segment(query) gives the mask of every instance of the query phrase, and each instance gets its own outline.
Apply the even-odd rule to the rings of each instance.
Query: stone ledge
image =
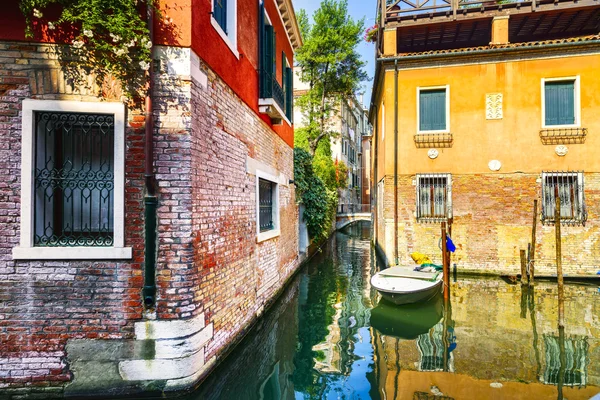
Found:
[[[159,359],[139,360],[121,361],[118,366],[120,376],[125,381],[137,381],[162,380],[184,378],[195,374],[201,367],[205,365],[204,358],[204,351],[201,350],[189,356],[175,359]]]
[[[135,336],[137,340],[155,339],[169,339],[182,338],[193,335],[201,330],[205,327],[205,323],[204,312],[192,318],[185,320],[164,320],[154,321],[150,320],[141,322],[137,322],[134,324],[135,330]]]

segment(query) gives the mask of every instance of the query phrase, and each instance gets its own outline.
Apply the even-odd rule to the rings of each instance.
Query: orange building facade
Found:
[[[391,265],[411,263],[410,253],[417,251],[428,254],[441,264],[439,246],[440,222],[448,222],[457,249],[451,260],[459,270],[498,274],[520,273],[520,250],[527,250],[532,240],[534,203],[537,199],[535,250],[536,274],[550,275],[555,273],[555,201],[557,190],[561,201],[562,251],[566,275],[596,275],[600,241],[598,197],[600,163],[595,156],[600,140],[594,133],[600,128],[600,106],[596,94],[600,86],[597,72],[600,65],[600,38],[597,34],[600,8],[593,2],[583,3],[560,2],[553,9],[543,2],[518,2],[508,6],[494,3],[448,5],[446,9],[434,9],[425,14],[416,8],[410,12],[396,3],[382,8],[383,28],[379,33],[379,60],[370,113],[373,126],[373,189],[375,196],[375,241]]]

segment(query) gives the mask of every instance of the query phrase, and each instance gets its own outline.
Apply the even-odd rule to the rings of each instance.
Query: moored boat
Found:
[[[381,271],[374,275],[371,279],[371,283],[385,299],[397,305],[421,302],[430,299],[441,291],[442,283],[442,274],[438,272],[434,273],[415,271],[408,267],[392,267]]]

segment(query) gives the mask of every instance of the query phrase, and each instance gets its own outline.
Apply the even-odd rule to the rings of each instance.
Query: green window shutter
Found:
[[[435,90],[419,91],[419,129],[422,131],[429,131],[446,130],[446,89],[437,89]]]
[[[557,82],[545,82],[545,123],[547,126],[558,125],[571,125],[575,124],[575,81],[561,81]]]
[[[260,89],[260,98],[272,98],[273,85],[272,83],[273,79],[272,68],[273,65],[272,60],[274,56],[274,30],[272,25],[264,25],[260,51],[261,51]]]
[[[287,81],[286,84],[286,114],[290,122],[293,123],[293,73],[292,68],[286,67],[286,71],[285,76]]]
[[[227,0],[213,0],[214,9],[213,16],[222,29],[227,35]]]

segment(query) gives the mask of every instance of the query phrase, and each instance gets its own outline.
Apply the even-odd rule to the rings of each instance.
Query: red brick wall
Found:
[[[452,231],[452,237],[457,249],[452,258],[458,269],[498,274],[520,274],[519,250],[526,249],[531,239],[533,212],[533,200],[538,198],[538,213],[541,206],[540,198],[541,186],[538,174],[482,174],[478,175],[452,175],[452,196],[454,221]],[[600,230],[598,226],[600,175],[595,173],[585,173],[585,196],[588,218],[586,226],[562,226],[563,269],[565,274],[595,274],[598,270],[597,261],[600,256]],[[415,218],[416,194],[413,184],[414,175],[400,175],[398,179],[398,216],[399,254],[400,264],[412,264],[409,253],[417,251],[427,254],[437,263],[441,263],[439,246],[440,224],[417,223]],[[536,274],[552,275],[556,273],[554,226],[541,224],[538,216],[536,243]],[[383,202],[387,225],[387,230],[381,224],[377,232],[385,232],[385,239],[381,238],[379,242],[392,262],[393,252],[393,176],[386,176],[386,194]]]
[[[20,226],[21,144],[21,103],[23,99],[64,99],[86,101],[98,101],[95,97],[73,93],[60,73],[56,61],[48,58],[49,46],[18,43],[0,42],[0,57],[4,61],[0,66],[0,355],[0,390],[4,387],[31,385],[43,387],[60,385],[71,377],[64,360],[66,340],[70,338],[132,338],[132,320],[140,319],[142,314],[140,290],[142,285],[143,239],[143,129],[133,121],[143,117],[130,113],[130,122],[138,128],[129,126],[126,131],[126,210],[125,245],[133,247],[133,258],[130,262],[76,261],[13,261],[12,248],[19,245]]]

